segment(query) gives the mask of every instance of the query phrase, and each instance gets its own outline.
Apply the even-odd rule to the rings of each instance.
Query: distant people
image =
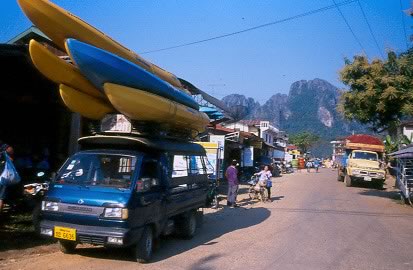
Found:
[[[314,167],[317,174],[318,173],[320,165],[320,161],[317,159],[315,159],[313,165],[314,163]]]
[[[310,160],[308,160],[306,164],[307,172],[310,172],[310,170],[312,166],[312,164]]]
[[[226,169],[225,176],[228,182],[228,184],[227,205],[232,208],[237,206],[236,203],[236,199],[238,191],[239,182],[238,177],[238,171],[236,167],[238,161],[234,160],[233,159],[230,166]]]
[[[7,155],[9,157],[12,162],[14,158],[14,150],[10,145],[6,144],[2,144],[1,146],[0,144],[0,174],[2,174],[6,166],[7,159]],[[5,200],[7,196],[8,186],[5,184],[0,183],[0,214],[2,213],[4,206],[4,200]]]
[[[268,197],[267,201],[271,201],[271,191],[272,183],[271,179],[272,175],[270,169],[269,171],[269,166],[266,165],[260,172],[254,174],[258,176],[259,176],[259,180],[260,186],[265,186],[267,190],[268,196]]]

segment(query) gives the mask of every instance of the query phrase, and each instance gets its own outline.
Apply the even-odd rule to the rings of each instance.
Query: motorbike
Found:
[[[215,209],[219,207],[218,193],[218,189],[219,183],[217,179],[213,178],[209,178],[209,185],[207,197],[207,203],[206,201],[207,206],[212,208]]]
[[[248,194],[250,199],[257,199],[262,201],[265,202],[268,196],[267,193],[267,189],[259,184],[259,177],[254,175],[253,174],[250,181],[248,181],[249,186],[248,190]]]
[[[41,203],[45,195],[49,188],[49,178],[46,173],[47,172],[42,171],[38,171],[35,175],[35,177],[32,181],[34,182],[23,186],[23,194],[25,198],[25,203],[28,209],[32,211],[33,224],[36,231],[40,231],[39,222],[40,224]]]

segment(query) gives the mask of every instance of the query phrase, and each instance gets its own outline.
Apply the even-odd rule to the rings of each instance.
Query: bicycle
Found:
[[[253,200],[256,199],[261,201],[264,202],[268,199],[267,189],[266,189],[265,185],[260,185],[258,179],[259,179],[258,176],[252,176],[250,181],[248,181],[249,186],[250,184],[248,191],[249,198]]]

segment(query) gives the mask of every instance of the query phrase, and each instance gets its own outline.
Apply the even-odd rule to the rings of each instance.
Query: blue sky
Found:
[[[256,99],[261,103],[277,92],[288,93],[290,86],[295,80],[321,78],[341,87],[338,77],[338,71],[343,65],[343,59],[363,51],[352,35],[336,8],[323,12],[224,38],[189,46],[158,52],[143,54],[143,57],[189,81],[205,91],[219,98],[232,93],[239,93]],[[241,30],[296,15],[333,4],[333,0],[282,0],[276,1],[242,0],[209,1],[169,0],[143,1],[121,0],[91,0],[85,1],[53,0],[53,2],[75,14],[120,42],[127,47],[139,53],[204,39]],[[380,52],[375,44],[357,2],[340,7],[343,13],[366,52],[369,58],[377,58],[389,48],[400,52],[406,50],[406,39],[403,32],[402,15],[405,19],[407,35],[413,34],[413,20],[402,13],[399,0],[359,0],[362,6],[378,43]],[[5,42],[29,27],[31,23],[25,16],[14,0],[2,0],[0,4],[0,42]],[[410,5],[410,0],[401,0],[402,8],[407,9]],[[334,0],[338,3],[346,0]]]

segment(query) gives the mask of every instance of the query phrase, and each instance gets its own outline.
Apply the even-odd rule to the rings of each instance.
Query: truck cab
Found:
[[[198,210],[205,206],[208,186],[205,150],[199,144],[163,139],[154,139],[130,136],[119,136],[97,135],[80,139],[79,141],[83,149],[67,159],[52,182],[42,205],[40,229],[41,234],[58,240],[62,251],[66,253],[75,252],[76,245],[84,243],[115,247],[127,247],[133,250],[134,258],[140,262],[147,262],[152,255],[153,243],[162,235],[176,233],[185,238],[190,238],[195,234]]]

